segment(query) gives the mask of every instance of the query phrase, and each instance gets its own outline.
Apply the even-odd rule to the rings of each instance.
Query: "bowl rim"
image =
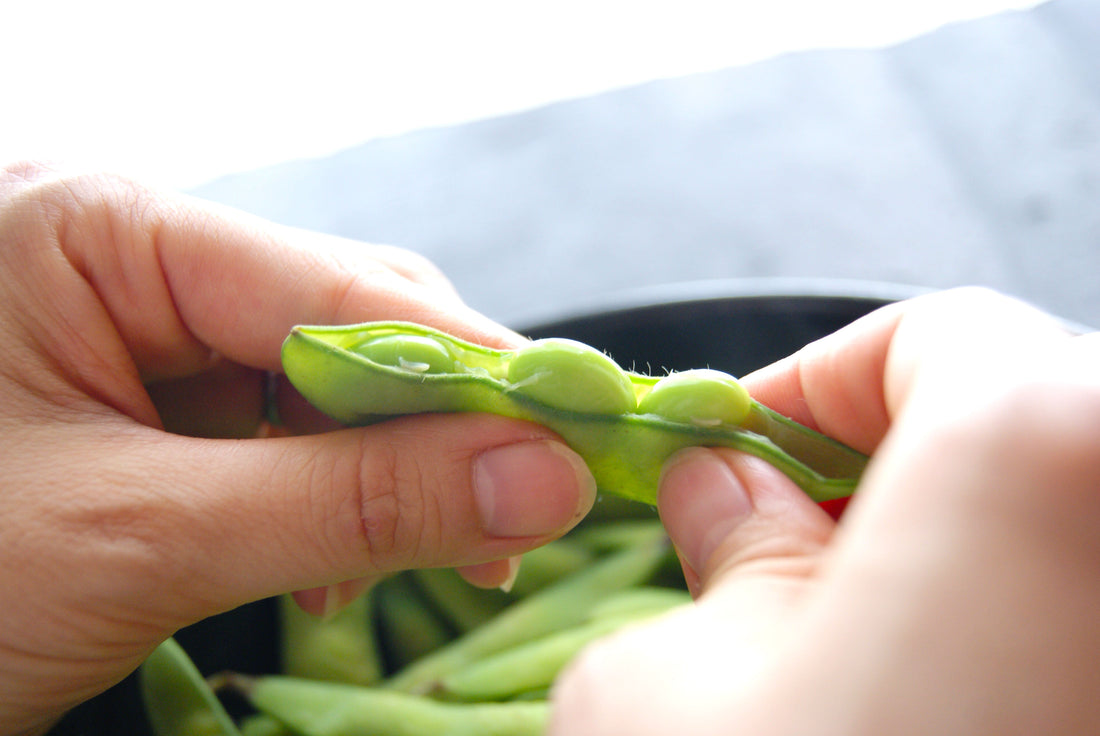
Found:
[[[560,306],[531,311],[509,321],[519,331],[538,329],[542,326],[661,306],[670,306],[719,300],[744,299],[815,299],[867,301],[889,303],[933,292],[934,288],[892,282],[849,279],[768,277],[764,278],[730,278],[680,281],[616,290],[578,300],[565,307]]]

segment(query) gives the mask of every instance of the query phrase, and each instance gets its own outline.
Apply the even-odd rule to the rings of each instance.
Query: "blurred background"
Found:
[[[1081,324],[1100,326],[1100,5],[1090,0],[998,0],[701,2],[321,2],[57,3],[5,4],[0,60],[4,83],[0,160],[33,157],[116,171],[247,210],[282,223],[411,248],[436,261],[472,306],[517,327],[617,303],[739,291],[905,291],[979,283],[1007,291]]]

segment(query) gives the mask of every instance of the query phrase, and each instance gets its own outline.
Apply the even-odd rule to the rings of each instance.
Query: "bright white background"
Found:
[[[230,0],[59,2],[2,2],[0,27],[0,161],[29,157],[63,160],[79,166],[115,169],[159,185],[186,188],[227,173],[296,158],[320,156],[377,137],[506,113],[654,79],[734,66],[806,48],[881,46],[898,42],[948,23],[1037,4],[1026,0],[763,0],[757,2],[588,0],[525,2],[503,0],[348,2],[234,2]]]

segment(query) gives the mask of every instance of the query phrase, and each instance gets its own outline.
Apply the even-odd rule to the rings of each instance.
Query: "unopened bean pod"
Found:
[[[577,625],[561,629],[490,655],[442,679],[438,685],[443,695],[473,701],[488,701],[514,698],[525,693],[547,690],[565,665],[570,661],[589,643],[633,623],[637,623],[680,606],[689,605],[692,599],[685,590],[640,587],[619,593],[594,606],[584,621]]]
[[[236,685],[256,708],[279,721],[301,736],[410,736],[422,734],[445,734],[449,736],[541,736],[545,729],[549,712],[546,702],[481,703],[443,703],[424,696],[366,687],[277,676],[265,676],[254,678],[238,677]]]
[[[282,668],[285,673],[293,676],[371,686],[383,678],[383,664],[375,631],[371,621],[374,590],[360,595],[331,618],[320,618],[304,612],[288,593],[279,598]]]
[[[385,687],[416,693],[426,693],[435,690],[443,678],[489,655],[576,624],[586,619],[593,607],[613,594],[648,581],[670,553],[667,539],[662,535],[631,548],[619,551],[511,605],[487,622],[413,663],[386,681]]]
[[[240,732],[189,656],[174,638],[169,638],[156,648],[139,669],[139,684],[150,725],[155,736],[240,736]]]

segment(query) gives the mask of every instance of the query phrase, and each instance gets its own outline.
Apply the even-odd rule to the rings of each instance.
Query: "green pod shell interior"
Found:
[[[700,422],[698,405],[684,416],[664,416],[659,393],[649,399],[660,379],[626,371],[594,348],[570,341],[539,341],[517,351],[497,350],[473,344],[429,327],[405,322],[377,322],[346,326],[296,326],[283,344],[282,361],[288,379],[307,400],[330,417],[349,425],[371,424],[393,416],[430,412],[484,412],[536,422],[556,431],[587,463],[601,491],[653,504],[662,465],[675,451],[692,446],[730,447],[761,457],[786,474],[818,502],[852,494],[868,458],[749,399],[749,405]],[[550,365],[554,376],[532,379]]]

